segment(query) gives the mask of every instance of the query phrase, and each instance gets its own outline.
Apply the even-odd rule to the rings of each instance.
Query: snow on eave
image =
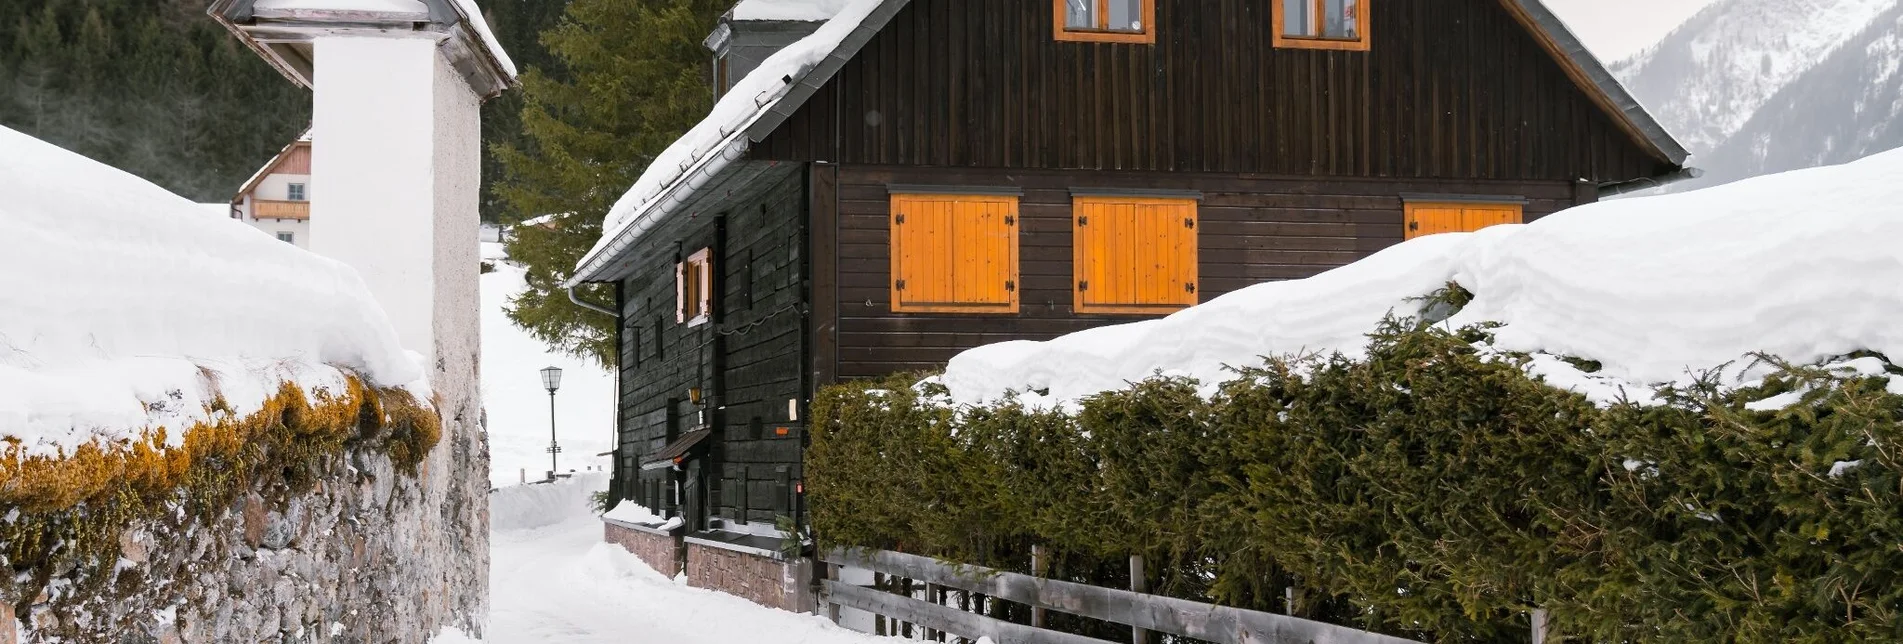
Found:
[[[607,278],[605,273],[641,236],[700,190],[801,105],[865,45],[909,0],[852,0],[840,13],[812,34],[776,52],[726,94],[708,116],[656,158],[638,180],[611,209],[604,222],[602,238],[577,265],[575,273],[564,285],[570,287]],[[784,67],[797,63],[799,70],[789,73]]]
[[[289,0],[260,9],[258,0],[212,0],[207,13],[288,79],[301,86],[310,87],[313,64],[307,51],[311,40],[323,34],[434,31],[450,36],[438,46],[475,93],[486,101],[517,84],[517,71],[513,62],[495,38],[474,0],[416,0],[427,7],[427,13],[417,13],[396,8],[368,9],[357,0]]]
[[[824,22],[839,14],[847,4],[847,0],[741,0],[726,14],[729,20],[744,22]]]
[[[1592,54],[1566,24],[1540,0],[1501,0],[1511,13],[1536,35],[1536,40],[1559,60],[1580,87],[1585,91],[1643,146],[1656,156],[1683,170],[1690,153],[1610,72],[1602,61]]]

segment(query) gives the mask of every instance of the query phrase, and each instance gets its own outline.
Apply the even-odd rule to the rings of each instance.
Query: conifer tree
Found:
[[[508,307],[510,316],[518,324],[555,348],[613,364],[614,319],[573,305],[560,285],[599,237],[605,213],[657,155],[704,116],[711,106],[710,56],[701,43],[729,2],[724,0],[572,0],[560,24],[542,35],[542,42],[561,66],[561,77],[533,68],[523,76],[522,142],[492,148],[506,174],[494,191],[505,206],[503,220],[510,223],[551,214],[559,216],[555,227],[520,227],[508,246],[511,257],[528,268],[528,290]],[[583,290],[584,295],[601,305],[611,302],[611,290]]]

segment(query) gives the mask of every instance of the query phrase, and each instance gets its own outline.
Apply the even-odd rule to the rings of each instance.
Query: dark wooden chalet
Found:
[[[1035,339],[1172,312],[1257,282],[1306,278],[1418,235],[1527,221],[1626,189],[1685,177],[1685,152],[1537,0],[875,0],[850,4],[831,24],[726,20],[710,40],[722,107],[626,200],[599,248],[582,261],[572,282],[613,284],[619,319],[621,411],[614,494],[684,520],[703,539],[741,542],[803,512],[799,486],[807,405],[817,387],[841,380],[938,367],[963,349],[1005,340]],[[776,79],[770,53],[803,37],[828,55]]]

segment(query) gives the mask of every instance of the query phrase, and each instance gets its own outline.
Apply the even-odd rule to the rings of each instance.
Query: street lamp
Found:
[[[551,408],[550,422],[551,428],[551,444],[547,450],[551,456],[551,467],[548,478],[551,482],[556,479],[557,467],[557,455],[562,451],[556,440],[555,395],[561,383],[562,369],[551,366],[540,370],[543,384],[550,394]]]

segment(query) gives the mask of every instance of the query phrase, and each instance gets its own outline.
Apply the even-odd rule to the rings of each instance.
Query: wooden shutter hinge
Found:
[[[1088,224],[1088,216],[1079,216],[1078,219],[1078,225],[1083,226]]]
[[[1088,281],[1080,281],[1078,284],[1078,291],[1088,291]]]
[[[1005,283],[1005,288],[1007,292],[1015,292],[1015,281],[1007,280]]]
[[[1015,217],[1007,215],[1004,219],[1004,224],[1007,226],[1011,226],[1015,225]]]
[[[1408,225],[1409,230],[1413,231],[1417,231],[1419,228],[1419,221],[1411,221]]]
[[[1191,229],[1195,229],[1196,225],[1196,220],[1193,218],[1185,218],[1185,224],[1186,228]]]
[[[896,283],[896,289],[902,291],[905,289],[906,284],[906,280],[898,280]]]
[[[1186,291],[1189,293],[1196,293],[1197,289],[1196,285],[1192,282],[1193,283],[1186,283]]]
[[[895,224],[899,224],[901,225],[905,223],[905,217],[903,214],[895,215]]]

